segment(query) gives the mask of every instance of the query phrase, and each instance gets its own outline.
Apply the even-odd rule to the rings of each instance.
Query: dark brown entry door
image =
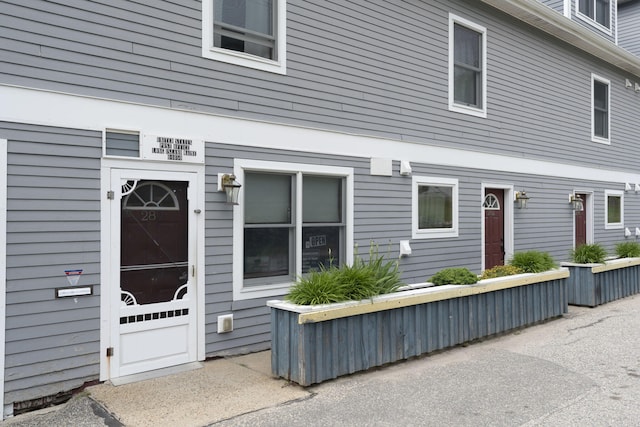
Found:
[[[504,264],[504,190],[500,189],[488,189],[485,189],[485,195],[483,204],[485,231],[485,269]]]
[[[577,209],[574,211],[575,217],[575,247],[582,245],[587,243],[587,213],[586,194],[576,194],[576,197],[580,197],[582,200],[582,210]]]

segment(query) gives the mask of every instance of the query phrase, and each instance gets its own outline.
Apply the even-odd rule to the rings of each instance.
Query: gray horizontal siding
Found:
[[[637,56],[640,57],[640,2],[634,1],[620,7],[618,13],[618,42],[620,46]]]
[[[578,10],[575,0],[571,0],[571,12],[572,18],[575,22],[584,27],[590,30],[608,40],[614,43],[616,42],[616,27],[618,26],[617,17],[617,8],[616,6],[617,2],[613,0],[608,3],[616,3],[611,8],[611,29],[610,34],[608,34],[602,30],[602,27],[592,24],[594,22],[586,18],[582,15],[581,17],[577,16]]]
[[[558,12],[563,13],[564,11],[564,4],[566,0],[537,0]],[[569,0],[573,2],[576,0]]]
[[[100,217],[99,206],[101,135],[97,132],[7,123],[0,123],[0,137],[8,140],[7,259],[5,402],[17,402],[45,396],[78,387],[86,381],[97,379],[99,371]],[[63,270],[78,268],[85,270],[79,284],[93,285],[95,295],[73,299],[55,299],[55,288],[69,286]]]
[[[0,36],[8,42],[0,44],[5,61],[0,77],[1,82],[236,116],[296,124],[460,148],[503,153],[519,157],[544,158],[550,156],[562,162],[598,165],[603,162],[633,171],[633,159],[640,155],[640,147],[633,143],[633,119],[639,112],[638,95],[624,88],[624,79],[632,77],[486,6],[471,2],[438,0],[389,4],[383,1],[319,2],[293,0],[288,2],[287,76],[281,76],[200,58],[200,3],[191,1],[157,2],[152,5],[124,1],[56,3],[4,1]],[[480,119],[447,111],[447,88],[448,16],[449,11],[488,27],[488,119]],[[612,79],[612,146],[606,146],[590,142],[590,72]],[[582,153],[577,162],[575,152]]]

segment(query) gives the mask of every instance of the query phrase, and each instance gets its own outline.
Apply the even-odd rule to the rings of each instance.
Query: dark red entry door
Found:
[[[576,194],[576,197],[580,197],[582,200],[582,209],[577,209],[574,211],[575,215],[575,247],[582,245],[587,243],[587,213],[586,194]]]
[[[485,195],[483,204],[484,212],[485,234],[485,269],[504,264],[504,190],[500,189],[485,189]]]

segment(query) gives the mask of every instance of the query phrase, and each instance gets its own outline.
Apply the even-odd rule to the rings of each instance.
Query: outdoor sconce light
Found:
[[[531,197],[527,196],[525,191],[519,191],[515,193],[515,201],[520,203],[519,204],[519,209],[527,208],[527,204],[530,198]]]
[[[218,176],[218,191],[224,191],[226,194],[226,204],[239,205],[238,200],[239,192],[241,185],[235,179],[235,175],[231,174],[224,174],[220,173]]]
[[[580,212],[584,210],[584,201],[579,195],[571,194],[569,196],[569,201],[571,204],[574,211],[576,211]]]

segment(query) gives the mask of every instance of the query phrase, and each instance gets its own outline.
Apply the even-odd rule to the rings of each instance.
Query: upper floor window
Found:
[[[592,140],[596,142],[610,143],[610,81],[592,74]]]
[[[431,238],[458,237],[458,180],[454,179],[419,177],[413,177],[413,205],[412,210],[413,238]]]
[[[284,74],[286,70],[286,56],[285,52],[286,40],[286,0],[203,0],[203,56],[212,59],[258,69]]]
[[[486,118],[486,29],[460,17],[450,14],[449,19],[449,110],[461,112]]]
[[[577,9],[579,17],[584,17],[610,30],[611,26],[611,4],[610,0],[577,0]]]

